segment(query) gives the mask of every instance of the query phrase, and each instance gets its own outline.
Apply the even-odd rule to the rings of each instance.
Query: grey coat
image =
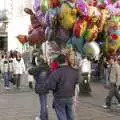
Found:
[[[120,85],[120,65],[117,63],[113,63],[115,64],[112,64],[109,76],[109,79],[111,83],[115,83],[116,85]]]

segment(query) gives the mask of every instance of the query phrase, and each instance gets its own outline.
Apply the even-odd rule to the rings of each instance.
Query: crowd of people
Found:
[[[29,77],[27,78],[35,81],[35,86],[33,86],[32,82],[29,83],[29,87],[33,89],[34,88],[35,88],[35,92],[38,94],[40,103],[40,115],[35,118],[35,120],[48,120],[47,98],[47,96],[50,90],[53,91],[53,107],[56,113],[58,120],[74,120],[74,115],[75,105],[76,99],[79,94],[81,91],[81,84],[84,79],[89,81],[87,82],[91,83],[90,82],[92,79],[93,70],[92,65],[93,63],[99,65],[99,61],[92,61],[88,58],[86,57],[82,58],[79,62],[79,67],[73,67],[67,56],[61,54],[54,59],[51,63],[48,64],[44,59],[42,55],[33,53],[32,59],[30,67],[26,69],[25,66],[24,60],[22,56],[19,52],[14,52],[14,55],[11,51],[7,53],[1,55],[0,64],[0,70],[4,80],[4,88],[8,90],[11,86],[11,83],[16,86],[17,89],[21,88],[20,87],[20,80],[23,73],[27,73]],[[105,105],[102,106],[106,109],[109,109],[111,106],[111,102],[114,95],[118,100],[118,106],[120,106],[120,92],[119,94],[120,86],[120,73],[119,75],[120,67],[120,56],[113,56],[109,58],[104,60],[103,59],[104,72],[102,72],[105,80],[105,87],[109,88],[109,92],[105,100]],[[98,71],[100,72],[99,67],[95,67],[95,69],[99,69]],[[101,77],[95,77],[96,81],[99,78]],[[89,87],[90,92],[91,92],[91,88],[89,84]],[[98,73],[97,72],[95,76],[98,75]],[[87,75],[87,78],[83,77]],[[73,106],[74,104],[74,108],[73,110]]]
[[[25,74],[25,66],[24,61],[20,53],[16,51],[12,52],[11,50],[11,52],[7,52],[1,55],[0,64],[0,69],[2,76],[4,80],[4,88],[6,89],[10,89],[11,85],[11,83],[14,85],[16,85],[16,88],[20,88],[20,82],[21,76],[24,72]]]

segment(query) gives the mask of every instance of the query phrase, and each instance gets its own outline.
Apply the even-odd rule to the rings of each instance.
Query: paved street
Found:
[[[34,120],[35,116],[39,114],[39,103],[37,95],[31,90],[30,91],[28,87],[27,89],[27,81],[26,84],[22,85],[22,86],[21,90],[16,90],[14,87],[13,89],[9,91],[5,91],[2,87],[2,83],[1,85],[0,98],[0,120]],[[104,98],[107,93],[107,92],[106,88],[105,90],[102,84],[98,83],[92,83],[92,95],[90,96],[80,96],[79,101],[77,105],[76,114],[76,120],[120,120],[120,108],[117,108],[114,104],[111,111],[109,110],[104,110],[101,106],[104,102]],[[53,109],[52,108],[52,96],[53,95],[49,94],[48,99],[49,118],[51,118],[48,120],[57,120],[56,116]]]

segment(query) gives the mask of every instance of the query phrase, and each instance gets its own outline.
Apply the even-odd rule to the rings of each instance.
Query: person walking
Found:
[[[110,109],[111,105],[111,102],[114,95],[117,99],[119,104],[117,105],[120,106],[120,96],[118,88],[119,88],[120,84],[120,55],[117,59],[117,60],[116,62],[114,58],[110,58],[110,65],[111,63],[109,78],[111,86],[107,97],[106,98],[106,102],[104,106],[103,104],[103,108],[108,109]]]
[[[25,66],[24,61],[20,53],[19,52],[14,60],[14,71],[16,82],[16,88],[20,88],[20,82],[21,76],[25,71]]]
[[[48,77],[49,73],[49,66],[45,63],[43,59],[41,59],[43,58],[39,59],[39,65],[35,67],[35,66],[28,70],[28,72],[31,76],[32,74],[36,82],[35,83],[35,91],[38,95],[39,97],[40,107],[41,105],[40,112],[40,116],[38,116],[34,119],[37,120],[48,120],[48,116],[47,103],[47,98],[48,90],[46,85],[46,81]]]
[[[14,60],[12,56],[10,54],[8,59],[9,63],[9,81],[14,85],[15,85],[15,81],[13,79],[14,66]]]
[[[3,75],[4,81],[4,88],[6,89],[10,89],[10,81],[11,77],[10,79],[10,73],[9,75],[10,71],[9,60],[8,55],[4,55],[3,59],[1,61],[1,71]]]
[[[47,85],[48,89],[53,91],[54,100],[53,101],[53,108],[54,108],[57,115],[58,120],[74,120],[73,108],[73,104],[75,93],[75,89],[76,85],[78,82],[78,71],[70,66],[68,66],[68,61],[67,61],[65,56],[64,55],[60,55],[58,56],[59,62],[59,68],[51,73],[49,77],[48,76]]]

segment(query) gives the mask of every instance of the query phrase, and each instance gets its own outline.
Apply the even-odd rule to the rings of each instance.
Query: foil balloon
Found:
[[[48,62],[49,64],[53,58],[53,56],[59,55],[60,53],[60,49],[58,45],[55,41],[45,41],[44,44],[43,42],[41,47],[43,52],[44,59],[45,58]]]
[[[52,29],[49,27],[47,27],[45,31],[45,40],[51,41],[52,39],[53,41],[52,37],[53,39],[53,29]]]
[[[117,1],[112,5],[116,8],[120,8],[120,0]]]
[[[49,26],[53,28],[56,27],[57,21],[58,11],[57,7],[56,9],[51,9],[47,11],[45,15],[45,19],[47,26]]]
[[[28,42],[27,36],[25,35],[18,35],[17,38],[22,45],[23,43],[23,45]]]
[[[110,4],[106,6],[106,8],[110,13],[112,15],[119,15],[120,13],[120,8],[119,3],[117,4],[118,3],[114,4]]]
[[[100,49],[99,45],[94,41],[90,42],[88,42],[85,44],[83,50],[84,48],[84,51],[85,55],[93,58],[97,60],[99,59]]]
[[[40,3],[40,8],[42,12],[46,12],[49,8],[49,0],[41,0]]]
[[[49,0],[49,4],[50,8],[55,8],[60,6],[60,0]]]
[[[69,45],[70,43],[75,50],[76,48],[77,53],[78,51],[83,57],[84,52],[83,54],[83,48],[84,42],[85,42],[83,37],[77,38],[74,36],[73,36],[68,40],[67,44]]]
[[[120,30],[116,30],[112,32],[109,37],[109,47],[110,51],[111,49],[114,50],[115,53],[120,47]]]
[[[41,43],[45,41],[45,36],[44,29],[41,27],[37,27],[39,28],[34,29],[29,33],[31,34],[28,34],[27,38],[30,45],[34,45],[38,43]]]
[[[93,41],[97,38],[98,34],[98,27],[95,25],[91,26],[93,27],[87,28],[85,36],[85,39],[89,42]]]
[[[87,7],[89,8],[88,13],[91,18],[92,18],[92,22],[96,23],[99,19],[100,21],[101,14],[97,7],[91,6]]]
[[[83,36],[86,30],[87,26],[87,21],[85,20],[80,20],[76,21],[76,23],[74,25],[73,29],[73,33],[76,37],[80,37]]]
[[[68,30],[63,29],[61,26],[58,26],[56,30],[56,39],[58,42],[59,43],[64,43],[68,41],[70,35],[70,31]]]
[[[80,15],[87,16],[88,16],[88,6],[87,2],[86,2],[83,0],[77,0],[75,4],[77,9],[80,14]]]
[[[59,16],[59,22],[62,27],[67,30],[72,29],[73,26],[77,18],[77,10],[73,7],[69,4],[71,3],[66,2],[64,3],[63,3],[60,9]]]
[[[35,28],[41,25],[41,24],[38,20],[36,15],[35,15],[31,9],[27,8],[26,9],[25,7],[24,12],[30,15],[31,24],[33,28]]]
[[[103,9],[101,11],[101,16],[99,26],[99,32],[102,32],[104,27],[105,23],[110,16],[110,15],[108,11],[109,10]]]
[[[33,3],[33,7],[35,12],[38,12],[36,11],[40,10],[40,1],[42,0],[34,0]]]
[[[104,0],[104,4],[107,5],[112,4],[112,0]]]

